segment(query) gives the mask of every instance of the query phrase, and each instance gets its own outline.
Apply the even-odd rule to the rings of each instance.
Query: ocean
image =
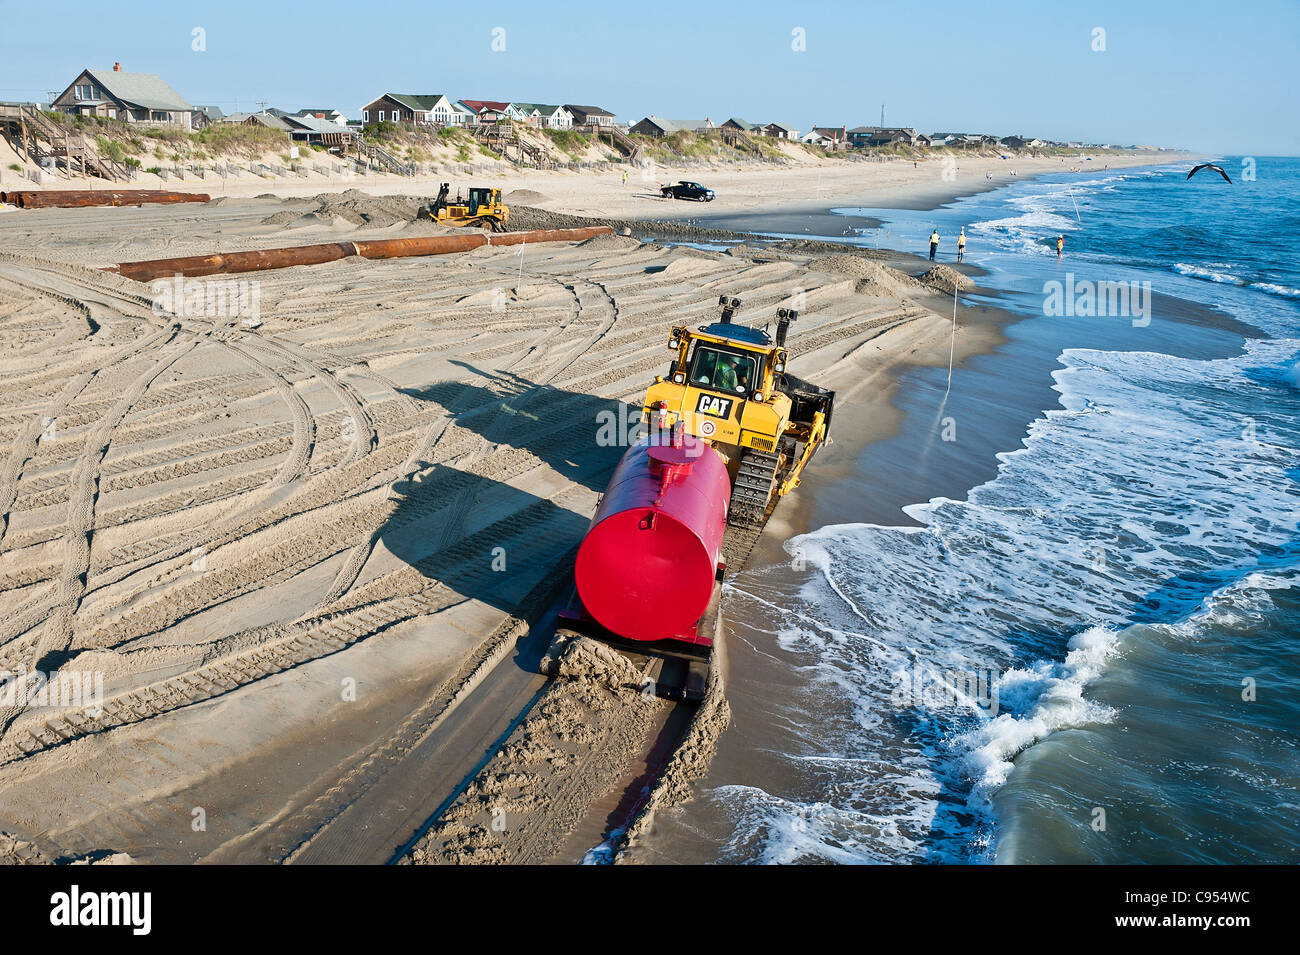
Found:
[[[899,436],[869,445],[842,486],[812,508],[812,530],[784,542],[786,557],[737,576],[728,587],[737,640],[772,673],[788,673],[736,702],[752,772],[724,753],[681,829],[727,862],[1183,863],[1294,862],[1300,858],[1300,649],[1300,270],[1290,245],[1300,226],[1300,159],[1232,157],[1220,161],[1235,183],[1206,170],[1185,182],[1190,163],[1035,178],[952,202],[938,210],[838,209],[883,223],[847,242],[921,252],[932,227],[944,238],[939,259],[950,264],[959,227],[968,233],[968,262],[985,270],[986,302],[1019,314],[1002,347],[959,366],[946,394],[946,368],[905,372],[896,401],[906,420]]]

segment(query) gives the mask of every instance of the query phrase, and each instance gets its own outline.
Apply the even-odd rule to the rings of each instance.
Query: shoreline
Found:
[[[646,850],[656,861],[679,864],[718,862],[718,854],[736,834],[724,800],[707,795],[716,789],[763,791],[776,806],[821,798],[799,773],[800,757],[826,755],[792,727],[800,726],[807,700],[787,706],[773,701],[794,700],[807,685],[801,673],[817,668],[797,653],[793,658],[770,645],[781,614],[767,615],[765,601],[780,602],[803,587],[807,574],[793,567],[784,543],[792,537],[828,526],[859,523],[896,527],[923,526],[901,509],[939,498],[961,501],[1000,472],[1000,455],[1022,448],[1028,425],[1059,405],[1052,378],[1060,354],[1041,333],[1071,334],[1059,323],[1011,304],[1023,291],[989,276],[981,278],[980,299],[1006,302],[1006,308],[989,307],[984,341],[959,342],[951,396],[946,396],[942,372],[947,352],[936,362],[894,360],[856,383],[858,394],[852,416],[837,420],[837,434],[852,437],[811,468],[802,486],[773,518],[772,529],[754,555],[754,572],[732,582],[742,595],[757,594],[758,600],[744,600],[751,613],[733,612],[729,694],[737,725],[723,740],[709,774],[697,785],[697,798],[663,826],[657,842]],[[1155,340],[1135,344],[1118,326],[1094,342],[1102,328],[1081,323],[1064,347],[1147,351],[1201,359],[1235,357],[1246,340],[1268,335],[1264,330],[1221,309],[1187,298],[1156,294],[1153,305],[1158,332]],[[954,458],[936,438],[940,413],[956,421],[966,449]],[[959,321],[972,310],[964,306]]]
[[[789,534],[820,521],[814,502],[836,497],[864,451],[901,432],[898,404],[908,373],[947,366],[951,299],[912,278],[931,264],[906,252],[862,250],[811,238],[715,252],[612,235],[517,255],[492,248],[430,260],[352,261],[259,273],[263,322],[253,333],[190,317],[176,323],[178,340],[162,338],[139,284],[85,266],[223,246],[288,245],[356,235],[428,234],[404,209],[360,195],[348,210],[394,212],[393,224],[371,229],[315,214],[296,201],[234,201],[207,206],[37,211],[0,217],[7,241],[0,274],[32,327],[26,348],[54,334],[45,369],[33,371],[21,354],[0,366],[17,398],[9,416],[21,422],[59,396],[73,372],[121,349],[141,349],[119,372],[88,383],[53,439],[41,438],[14,488],[18,503],[0,570],[17,582],[8,616],[27,620],[47,598],[69,509],[61,497],[90,428],[127,393],[143,405],[116,427],[92,515],[107,515],[94,530],[79,630],[93,662],[110,670],[109,692],[134,701],[161,667],[180,678],[306,640],[345,625],[359,628],[355,643],[213,698],[226,723],[221,741],[204,738],[194,709],[86,736],[52,759],[41,753],[0,766],[0,784],[24,813],[0,819],[0,827],[36,839],[32,822],[59,805],[61,825],[43,833],[48,852],[96,852],[139,807],[184,820],[177,806],[219,766],[219,801],[249,829],[238,841],[193,835],[181,849],[142,841],[111,846],[150,861],[186,861],[229,854],[258,857],[311,834],[340,766],[390,746],[383,729],[454,684],[457,668],[519,615],[523,599],[579,537],[614,462],[582,425],[612,403],[640,401],[648,375],[661,368],[666,313],[706,316],[721,287],[745,295],[744,322],[763,321],[798,288],[810,298],[795,335],[792,371],[840,389],[840,434],[760,542],[755,565],[774,557]],[[88,815],[80,810],[83,772],[122,747],[190,747],[184,766],[146,765],[158,779],[122,775],[115,797]],[[998,349],[1017,314],[982,304],[958,312],[957,369]],[[340,707],[334,695],[293,692],[295,682],[365,674],[369,722]],[[285,806],[270,829],[244,794],[259,779]],[[514,573],[504,580],[469,558],[486,546],[506,546]],[[273,774],[287,747],[310,755],[292,775]],[[729,682],[736,702],[762,692],[764,678]],[[609,740],[633,748],[639,729],[619,723]],[[729,233],[675,221],[682,236]],[[395,774],[383,777],[394,798],[411,805]],[[732,673],[746,672],[746,653],[731,653]],[[199,574],[189,560],[197,545],[206,569]],[[276,722],[249,717],[278,706]],[[591,811],[560,805],[569,818]]]

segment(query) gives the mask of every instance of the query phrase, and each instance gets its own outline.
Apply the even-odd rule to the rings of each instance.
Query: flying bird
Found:
[[[1205,163],[1194,166],[1188,174],[1187,179],[1189,180],[1199,171],[1203,169],[1208,169],[1219,173],[1225,180],[1231,184],[1232,182],[1225,170],[1220,166],[1209,163]]]

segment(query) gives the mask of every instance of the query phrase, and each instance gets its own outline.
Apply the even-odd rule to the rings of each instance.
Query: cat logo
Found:
[[[734,399],[708,394],[701,394],[698,400],[696,409],[698,413],[720,418],[728,418]]]

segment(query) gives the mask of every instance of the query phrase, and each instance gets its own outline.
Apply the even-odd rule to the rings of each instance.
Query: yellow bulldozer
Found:
[[[442,183],[437,198],[419,210],[418,218],[431,220],[443,225],[456,227],[465,226],[476,226],[498,232],[506,231],[509,218],[509,208],[503,203],[501,190],[487,187],[470,188],[468,197],[461,196],[459,190],[455,199],[449,199],[450,183]]]
[[[693,332],[684,326],[672,327],[668,348],[677,354],[666,376],[657,376],[645,395],[643,415],[649,429],[669,430],[680,423],[685,432],[708,441],[725,460],[732,487],[727,524],[747,528],[762,528],[780,498],[798,486],[804,469],[828,437],[835,393],[788,374],[786,340],[790,324],[798,318],[798,310],[778,308],[775,340],[764,330],[735,324],[731,319],[742,304],[739,298],[722,295],[720,320]]]

